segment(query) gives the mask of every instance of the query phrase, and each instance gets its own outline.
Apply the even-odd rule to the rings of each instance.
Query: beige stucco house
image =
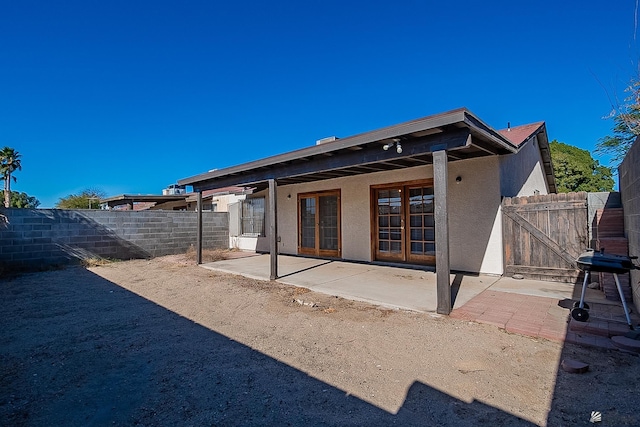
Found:
[[[555,192],[546,128],[543,122],[496,131],[464,108],[345,138],[327,138],[310,147],[237,166],[206,173],[179,181],[180,185],[192,185],[197,192],[229,185],[252,186],[256,189],[247,203],[262,204],[263,228],[244,233],[241,225],[236,231],[238,246],[268,251],[272,254],[272,278],[277,277],[277,253],[369,262],[435,266],[438,276],[438,291],[442,288],[442,312],[448,313],[446,292],[450,270],[500,275],[503,271],[501,198]]]

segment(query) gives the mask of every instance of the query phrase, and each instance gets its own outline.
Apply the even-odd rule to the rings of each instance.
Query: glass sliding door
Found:
[[[316,193],[298,194],[298,221],[299,225],[298,252],[303,254],[332,257],[341,257],[340,206],[340,192],[338,190]]]

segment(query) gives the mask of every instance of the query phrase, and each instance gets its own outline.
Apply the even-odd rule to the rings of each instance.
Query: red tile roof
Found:
[[[498,131],[499,133],[510,141],[517,146],[521,145],[525,141],[539,130],[544,124],[544,122],[538,122],[530,124],[513,127],[509,129],[503,129]]]

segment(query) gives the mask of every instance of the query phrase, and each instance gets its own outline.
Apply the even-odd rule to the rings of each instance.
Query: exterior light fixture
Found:
[[[462,177],[461,176],[457,176],[455,179],[456,184],[458,184],[462,181]]]
[[[401,140],[398,138],[394,138],[391,142],[384,145],[382,146],[383,150],[387,151],[392,147],[396,146],[396,152],[399,154],[403,153],[402,152],[402,148],[400,142]]]

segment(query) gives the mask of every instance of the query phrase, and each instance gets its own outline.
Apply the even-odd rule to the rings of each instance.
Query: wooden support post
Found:
[[[203,229],[202,196],[202,192],[198,190],[197,195],[197,240],[196,244],[197,258],[197,264],[202,264],[202,238],[203,232],[202,234]]]
[[[277,182],[273,179],[269,179],[269,192],[268,196],[269,210],[269,231],[270,253],[270,279],[274,280],[278,278],[278,267],[277,260],[278,250],[277,243],[278,239],[277,220]]]
[[[451,311],[450,257],[449,254],[449,233],[448,210],[448,173],[447,152],[443,150],[433,152],[435,219],[436,258],[437,292],[437,313],[448,315]]]

